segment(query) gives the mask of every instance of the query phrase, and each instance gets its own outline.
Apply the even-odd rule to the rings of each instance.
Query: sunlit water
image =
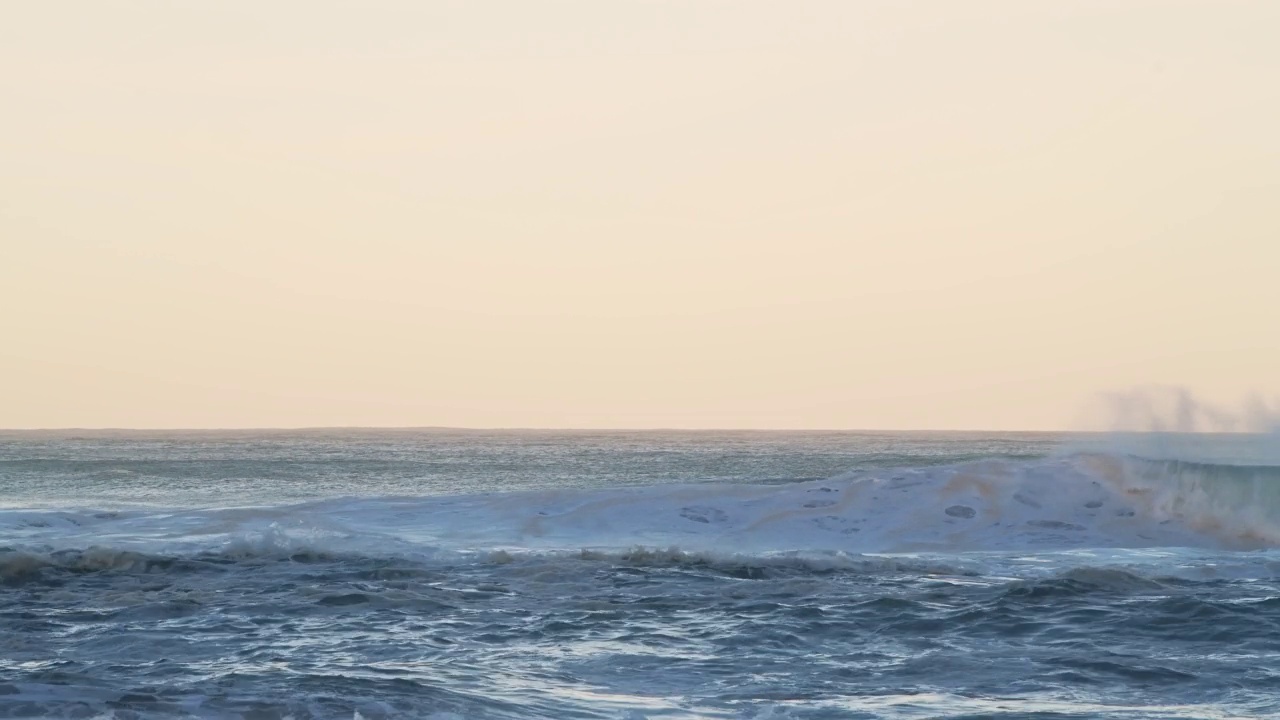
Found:
[[[809,433],[600,433],[405,431],[192,433],[12,433],[0,435],[0,717],[243,718],[1247,718],[1280,716],[1280,548],[1280,464],[1269,436],[1097,436]]]

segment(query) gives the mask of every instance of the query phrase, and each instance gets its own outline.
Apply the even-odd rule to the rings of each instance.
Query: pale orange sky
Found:
[[[5,3],[0,21],[0,427],[234,427],[346,425],[1047,429],[1073,427],[1098,392],[1176,383],[1214,400],[1280,392],[1280,2],[1216,0],[677,2],[673,0],[138,2]]]

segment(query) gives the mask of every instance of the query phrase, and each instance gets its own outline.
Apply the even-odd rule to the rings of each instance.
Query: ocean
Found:
[[[0,431],[0,718],[394,719],[399,718],[950,718],[1280,718],[1280,441],[1267,435],[787,432],[353,430],[292,431]]]

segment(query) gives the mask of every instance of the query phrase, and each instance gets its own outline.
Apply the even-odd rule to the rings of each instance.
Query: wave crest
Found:
[[[1135,455],[1091,452],[1031,461],[994,459],[948,466],[857,472],[824,480],[777,485],[707,484],[614,489],[538,491],[467,496],[342,498],[275,507],[120,512],[0,510],[0,542],[56,550],[108,545],[130,552],[189,555],[213,552],[229,557],[293,557],[334,555],[438,557],[441,553],[514,551],[627,552],[636,547],[679,547],[684,552],[732,552],[754,557],[789,551],[861,553],[951,553],[967,551],[1177,547],[1238,550],[1280,547],[1280,467],[1146,459]],[[85,555],[74,561],[83,564],[141,562],[131,555],[97,558]],[[24,562],[15,556],[7,560],[16,568]],[[684,555],[663,561],[689,561]]]

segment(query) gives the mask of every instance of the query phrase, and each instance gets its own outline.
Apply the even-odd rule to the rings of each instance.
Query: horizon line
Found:
[[[349,431],[520,432],[678,432],[701,433],[730,432],[789,433],[893,433],[980,434],[1010,433],[1025,434],[1098,434],[1121,433],[1146,434],[1214,434],[1235,435],[1268,434],[1264,432],[1227,430],[1127,429],[1088,430],[1082,429],[1024,429],[1020,430],[991,428],[973,429],[951,428],[849,428],[689,427],[660,426],[644,427],[502,426],[398,425],[318,425],[310,426],[156,427],[134,427],[112,426],[20,427],[0,428],[0,433],[64,433],[68,432],[117,433],[284,432]]]

